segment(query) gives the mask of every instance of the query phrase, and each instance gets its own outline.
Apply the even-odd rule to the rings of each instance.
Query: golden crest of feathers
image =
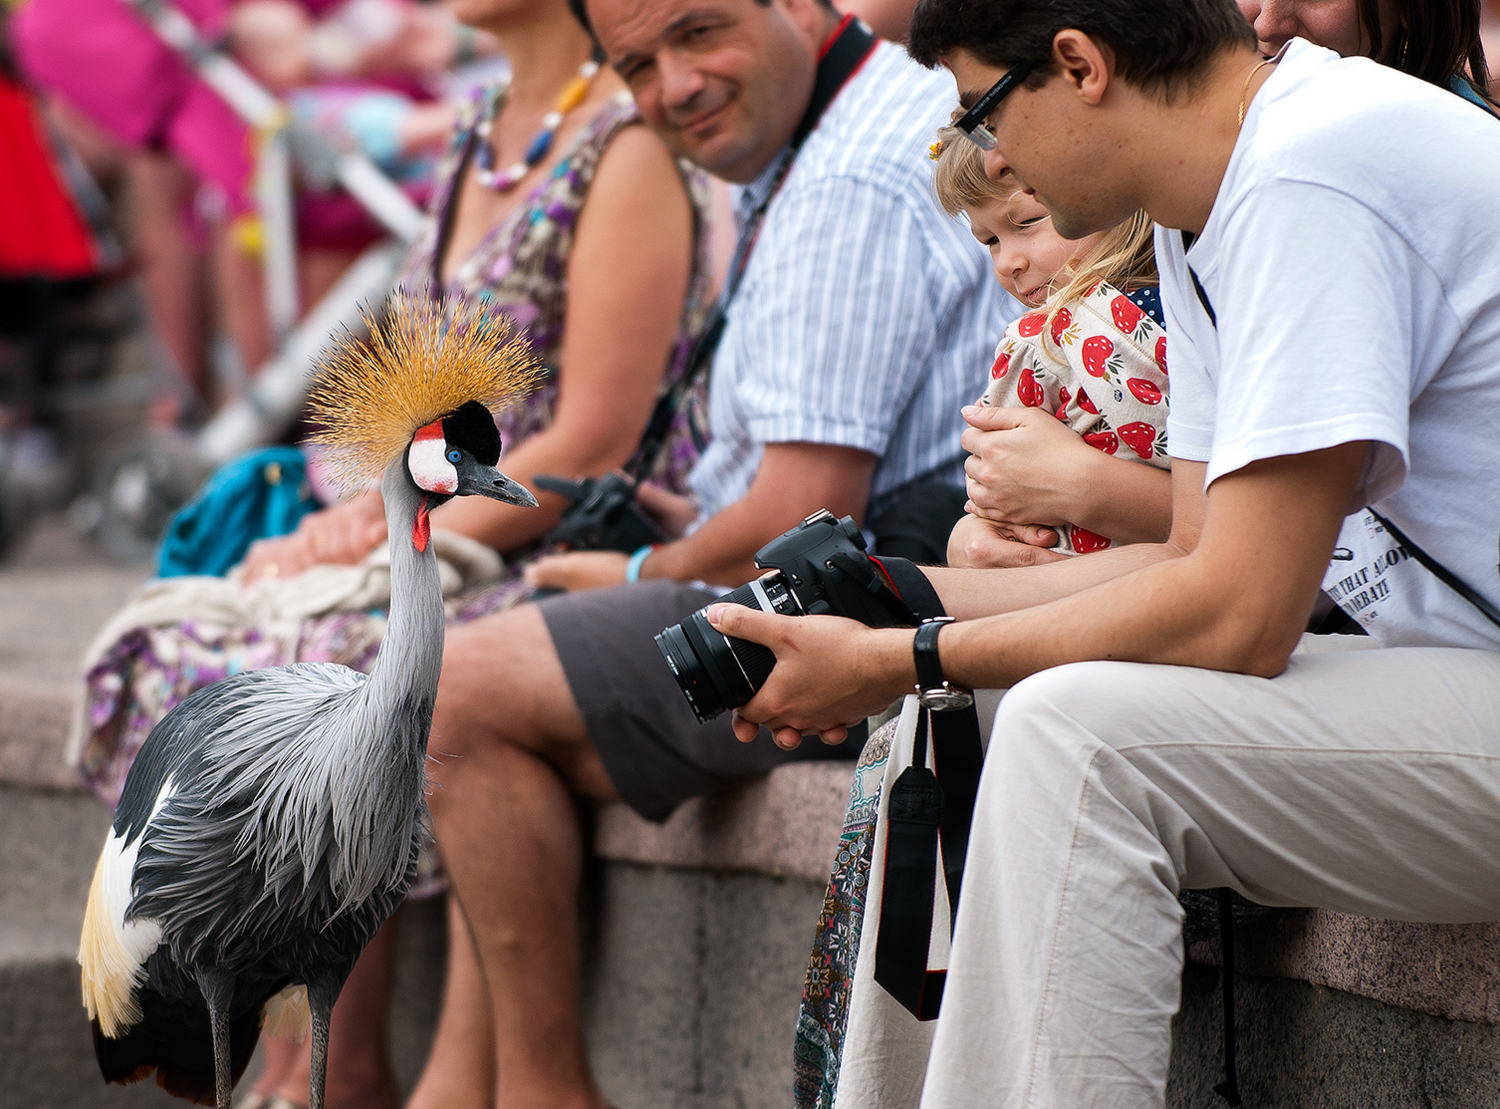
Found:
[[[532,354],[525,339],[503,315],[476,302],[454,297],[443,303],[426,296],[395,293],[387,301],[383,313],[366,313],[367,338],[346,335],[320,360],[309,402],[310,419],[320,428],[308,440],[326,450],[326,459],[336,479],[348,489],[378,478],[387,464],[404,450],[416,430],[474,400],[497,412],[517,401],[540,383],[545,371]]]

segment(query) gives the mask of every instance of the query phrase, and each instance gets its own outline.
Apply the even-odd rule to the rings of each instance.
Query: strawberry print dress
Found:
[[[1103,281],[1068,305],[1029,312],[1011,324],[998,347],[987,388],[978,403],[991,406],[1041,408],[1057,417],[1092,446],[1113,456],[1168,469],[1171,463],[1166,453],[1167,379],[1166,334],[1160,319],[1159,299],[1155,286],[1128,294]],[[1111,540],[1076,525],[1063,525],[1056,551],[1086,553],[1111,547]]]

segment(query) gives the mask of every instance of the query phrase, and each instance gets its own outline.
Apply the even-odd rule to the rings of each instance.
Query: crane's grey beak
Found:
[[[456,495],[480,495],[503,502],[525,507],[538,507],[538,501],[528,489],[504,474],[496,468],[475,462],[459,468],[459,478]]]

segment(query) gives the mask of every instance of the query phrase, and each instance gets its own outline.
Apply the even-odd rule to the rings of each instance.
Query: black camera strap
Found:
[[[805,140],[815,129],[826,109],[873,51],[879,40],[862,22],[852,16],[845,16],[826,46],[817,67],[814,85],[806,110],[793,133],[768,193],[746,218],[738,237],[724,292],[720,295],[689,355],[682,375],[661,395],[651,415],[639,446],[623,470],[637,483],[649,473],[665,443],[677,413],[700,378],[707,372],[726,327],[729,307],[741,283],[769,207],[786,180]]]
[[[875,981],[920,1021],[930,1021],[939,1015],[947,971],[928,969],[939,855],[950,908],[948,924],[950,936],[959,904],[964,867],[983,757],[977,714],[973,707],[948,713],[918,709],[912,762],[893,783],[887,803],[885,860],[874,970]],[[926,765],[929,730],[932,738],[933,770]]]

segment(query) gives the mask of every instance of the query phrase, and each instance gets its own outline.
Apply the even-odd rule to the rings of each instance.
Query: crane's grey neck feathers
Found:
[[[387,520],[391,566],[391,601],[387,627],[366,694],[383,698],[395,693],[398,702],[412,686],[435,689],[441,666],[444,637],[444,614],[437,560],[429,543],[425,551],[417,551],[413,543],[413,531],[419,510],[427,494],[416,486],[408,473],[404,453],[387,466],[381,486]]]

